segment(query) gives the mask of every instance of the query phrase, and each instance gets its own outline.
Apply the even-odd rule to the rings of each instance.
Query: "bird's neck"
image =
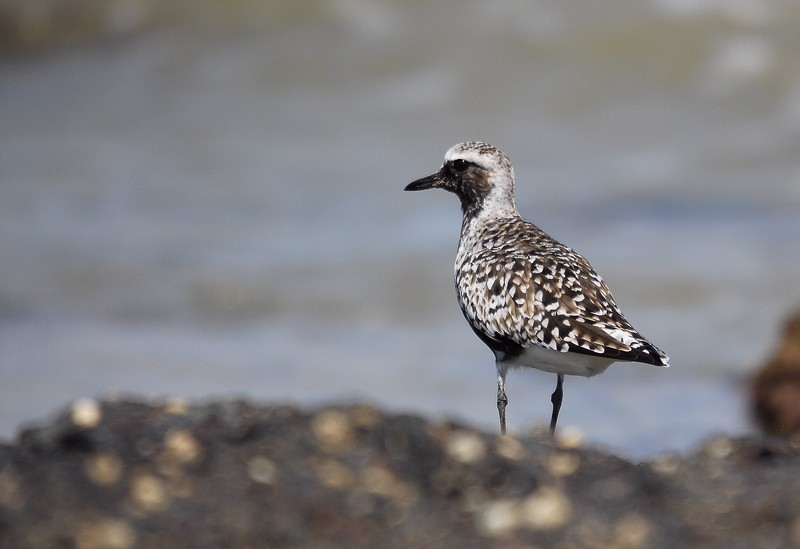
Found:
[[[497,192],[485,197],[478,201],[472,200],[467,200],[461,196],[461,201],[464,226],[470,225],[474,222],[480,223],[489,222],[494,219],[506,219],[519,217],[515,204],[513,194],[502,194]]]
[[[521,219],[513,203],[498,206],[490,204],[474,211],[464,210],[461,231],[461,238],[469,240],[486,230],[490,231],[499,224],[504,224],[514,220]]]

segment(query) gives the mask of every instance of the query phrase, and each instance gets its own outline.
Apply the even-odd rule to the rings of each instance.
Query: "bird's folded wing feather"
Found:
[[[502,340],[509,339],[525,347],[535,345],[563,352],[575,352],[611,358],[661,364],[663,354],[639,334],[620,312],[606,284],[594,271],[586,259],[554,241],[550,241],[547,257],[517,248],[512,252],[504,253],[497,249],[485,250],[473,258],[472,265],[484,265],[474,273],[472,289],[462,284],[459,290],[473,293],[473,298],[461,304],[466,316],[476,330],[482,330],[492,337]]]

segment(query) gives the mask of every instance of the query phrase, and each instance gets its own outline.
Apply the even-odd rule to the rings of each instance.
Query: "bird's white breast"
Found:
[[[513,368],[522,367],[527,367],[558,374],[588,377],[603,373],[616,360],[604,357],[572,352],[561,352],[534,345],[526,348],[523,353],[504,362],[505,366]]]

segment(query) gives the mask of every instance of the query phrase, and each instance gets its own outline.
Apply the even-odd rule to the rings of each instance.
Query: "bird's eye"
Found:
[[[457,159],[452,162],[453,169],[457,172],[464,172],[468,168],[470,164],[468,161],[461,159]]]

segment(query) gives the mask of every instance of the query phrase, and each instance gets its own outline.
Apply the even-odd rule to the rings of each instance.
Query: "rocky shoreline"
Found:
[[[81,400],[47,424],[23,431],[12,444],[0,445],[0,547],[132,548],[137,547],[643,547],[783,547],[800,545],[800,444],[782,440],[714,438],[692,455],[664,457],[638,464],[565,440],[552,441],[548,436],[501,437],[451,423],[433,423],[419,417],[386,413],[372,406],[357,405],[306,410],[236,401],[194,405],[176,401],[153,404],[131,400],[103,401]]]

